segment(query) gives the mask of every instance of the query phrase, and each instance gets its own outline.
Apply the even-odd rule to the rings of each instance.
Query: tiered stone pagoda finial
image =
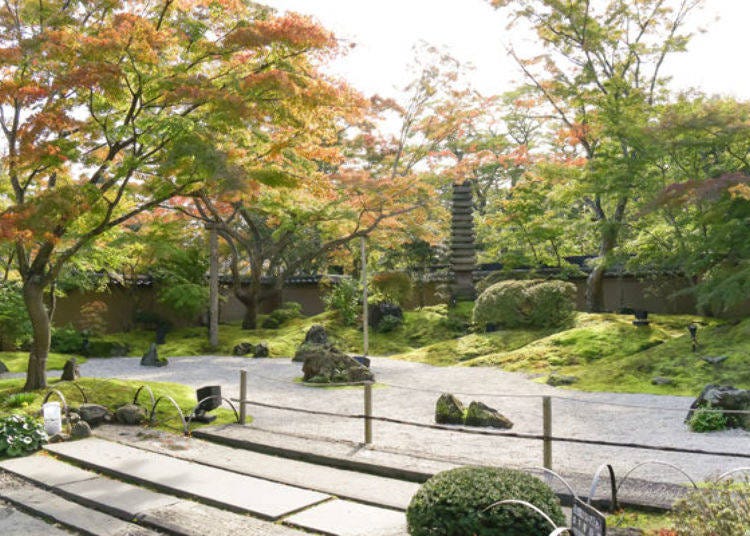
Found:
[[[462,184],[453,184],[452,208],[451,265],[454,276],[454,283],[451,290],[452,298],[456,300],[467,299],[475,299],[475,291],[473,279],[473,273],[476,267],[475,239],[473,221],[473,203],[471,183],[467,181]]]

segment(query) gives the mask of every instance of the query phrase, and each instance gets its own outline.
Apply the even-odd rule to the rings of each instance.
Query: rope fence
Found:
[[[357,384],[343,384],[363,387],[363,413],[343,413],[267,403],[247,398],[247,373],[243,370],[240,374],[240,398],[236,399],[240,407],[240,423],[245,424],[245,406],[249,405],[264,408],[339,419],[360,420],[364,422],[364,445],[371,445],[373,436],[372,426],[374,422],[378,422],[423,429],[445,431],[471,436],[479,436],[541,441],[543,445],[543,464],[546,469],[552,469],[552,446],[554,442],[561,443],[606,447],[625,448],[674,453],[750,459],[750,453],[734,452],[664,445],[655,445],[635,442],[580,438],[552,435],[552,400],[628,408],[641,410],[666,411],[685,413],[689,409],[593,401],[572,397],[530,394],[460,393],[462,396],[542,399],[542,434],[468,428],[460,425],[431,424],[398,418],[373,415],[372,392],[373,382],[361,382]],[[416,388],[386,383],[378,383],[378,385],[411,391],[428,392],[437,394],[443,391]],[[253,374],[254,378],[276,383],[301,385],[297,382],[265,377],[261,375]],[[705,410],[739,414],[750,414],[750,411]]]

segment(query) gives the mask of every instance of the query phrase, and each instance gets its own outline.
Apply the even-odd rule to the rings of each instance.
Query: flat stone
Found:
[[[105,477],[97,477],[90,480],[61,485],[56,488],[67,494],[78,498],[78,502],[84,502],[89,506],[104,510],[108,513],[120,517],[137,518],[139,513],[156,508],[161,508],[173,505],[180,500],[175,497],[159,493],[130,484]],[[96,476],[93,472],[91,476]]]
[[[0,529],[4,535],[30,535],[59,536],[70,536],[70,532],[61,529],[40,519],[31,516],[4,502],[0,501]]]
[[[25,457],[5,460],[0,463],[0,468],[27,479],[48,487],[52,487],[77,482],[90,480],[98,475],[69,464],[63,463],[50,456],[33,455]]]
[[[312,531],[341,536],[376,536],[407,535],[405,513],[336,499],[319,505],[294,515],[286,519],[285,523]]]
[[[210,504],[251,513],[267,519],[275,520],[285,515],[328,499],[329,495],[271,482],[221,469],[194,464],[187,461],[95,438],[75,442],[47,445],[45,449],[85,465],[114,475],[150,485],[163,490],[193,497]]]
[[[3,479],[0,489],[0,497],[14,504],[35,512],[67,527],[81,532],[85,534],[100,536],[150,536],[160,534],[151,530],[78,504],[19,480],[9,482],[10,476],[6,475]],[[3,530],[2,534],[9,534]]]

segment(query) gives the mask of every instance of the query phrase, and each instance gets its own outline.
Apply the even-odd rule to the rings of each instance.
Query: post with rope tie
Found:
[[[364,425],[365,445],[368,445],[372,443],[372,382],[364,382],[364,414],[365,412]]]
[[[543,467],[550,470],[552,469],[552,441],[551,437],[552,433],[552,421],[551,396],[543,396]]]
[[[247,387],[247,370],[240,370],[240,383],[239,406],[239,424],[245,425],[246,421],[246,409]]]

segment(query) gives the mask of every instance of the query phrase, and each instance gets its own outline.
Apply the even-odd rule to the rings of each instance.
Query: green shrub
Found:
[[[287,321],[301,316],[302,305],[296,302],[284,302],[281,306],[276,309],[263,320],[262,327],[266,329],[276,329]]]
[[[51,344],[50,348],[53,352],[65,354],[78,354],[82,353],[84,339],[82,334],[72,326],[68,325],[64,327],[53,328],[51,338]]]
[[[727,429],[727,419],[725,415],[719,411],[702,409],[697,409],[688,421],[688,425],[691,430],[695,432],[707,432]]]
[[[329,280],[325,280],[320,283],[324,290],[323,299],[327,310],[335,312],[339,317],[342,323],[347,326],[352,326],[356,324],[360,309],[359,299],[361,294],[360,285],[356,280],[349,278],[342,278],[337,282],[333,282]]]
[[[32,331],[32,326],[25,305],[22,294],[21,285],[10,282],[0,283],[0,350],[14,350],[31,337]]]
[[[750,485],[746,482],[740,485],[727,480],[692,492],[675,503],[672,516],[674,521],[677,534],[681,536],[746,536],[750,522]]]
[[[401,306],[408,300],[412,292],[412,281],[408,274],[401,272],[381,272],[372,277],[371,284],[374,294],[373,299],[376,301],[383,301],[397,304]]]
[[[574,312],[576,288],[572,283],[560,281],[526,280],[509,280],[497,283],[487,288],[476,301],[473,313],[473,321],[483,328],[490,326],[509,328],[525,327],[550,327],[563,325],[571,319]]]
[[[546,520],[537,513],[521,505],[499,505],[485,511],[487,507],[498,501],[512,499],[527,501],[546,513],[558,525],[565,525],[565,519],[558,500],[553,491],[538,478],[516,470],[493,467],[473,467],[469,466],[442,472],[429,479],[414,496],[406,512],[409,532],[413,536],[461,536],[465,535],[484,536],[532,536],[549,534],[553,529]]]
[[[20,393],[16,393],[8,396],[5,401],[5,404],[12,408],[18,408],[27,405],[31,404],[34,400],[36,396],[34,393],[26,392],[22,392]]]
[[[15,414],[0,418],[0,456],[17,457],[33,452],[39,449],[41,445],[47,441],[47,435],[42,424],[32,417],[26,415]]]
[[[377,331],[380,333],[387,333],[393,331],[399,327],[404,323],[403,318],[393,315],[386,315],[382,317],[377,325]]]

